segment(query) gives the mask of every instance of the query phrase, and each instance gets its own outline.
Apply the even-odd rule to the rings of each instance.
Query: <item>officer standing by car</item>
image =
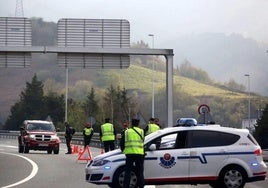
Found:
[[[150,118],[149,121],[148,125],[146,126],[144,130],[146,136],[147,135],[148,135],[160,129],[160,127],[155,123],[154,118]]]
[[[143,129],[139,128],[139,122],[141,122],[137,119],[132,119],[132,127],[127,129],[124,133],[120,145],[121,149],[126,156],[126,169],[124,179],[123,188],[129,188],[130,184],[131,172],[133,168],[133,163],[135,163],[135,167],[137,171],[137,181],[138,179],[137,186],[140,188],[144,188],[144,137],[144,133]]]
[[[68,122],[63,123],[65,124],[65,136],[67,149],[67,153],[64,154],[70,154],[72,153],[71,144],[72,137],[74,133],[72,126],[71,128]]]
[[[116,132],[114,128],[114,126],[111,122],[110,124],[110,118],[105,118],[105,122],[102,126],[101,124],[100,133],[100,138],[103,143],[105,152],[107,152],[115,149],[115,144]]]
[[[86,123],[86,127],[83,129],[84,143],[84,148],[86,148],[86,146],[89,146],[90,142],[94,132],[93,128],[92,128],[90,123],[88,123],[90,122]]]
[[[154,123],[159,126],[160,130],[162,128],[160,124],[160,122],[159,118],[154,118]]]

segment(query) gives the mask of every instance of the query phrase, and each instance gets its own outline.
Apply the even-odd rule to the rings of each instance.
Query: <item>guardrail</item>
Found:
[[[0,140],[1,138],[6,139],[17,139],[20,133],[20,131],[12,131],[0,130]],[[72,144],[79,145],[83,145],[84,143],[82,132],[76,132],[72,139]],[[91,140],[90,146],[97,147],[97,148],[101,148],[101,146],[102,146],[99,138],[99,134],[95,132]],[[64,134],[66,133],[62,132],[59,132],[57,133],[62,143],[65,143],[65,139]]]

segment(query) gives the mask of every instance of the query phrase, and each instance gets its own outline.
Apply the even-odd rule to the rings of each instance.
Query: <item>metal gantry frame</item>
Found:
[[[77,53],[81,54],[104,55],[160,55],[165,57],[166,61],[166,92],[167,114],[167,123],[168,127],[173,126],[173,58],[174,54],[172,49],[156,49],[134,48],[106,48],[84,47],[66,47],[44,46],[0,46],[0,52],[9,53],[19,52],[24,53],[53,53],[62,54],[60,53],[69,54],[73,54]]]

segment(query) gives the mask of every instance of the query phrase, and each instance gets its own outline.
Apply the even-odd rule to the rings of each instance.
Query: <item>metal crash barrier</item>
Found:
[[[0,130],[0,139],[17,139],[19,135],[20,132],[18,131],[12,131],[4,130]],[[83,142],[83,137],[82,132],[76,132],[72,139],[72,144],[79,145],[83,145],[84,141]],[[93,137],[92,137],[90,145],[93,147],[101,148],[101,143],[99,138],[99,134],[98,133],[94,133]],[[65,142],[64,132],[58,132],[58,135],[62,143],[66,143]]]

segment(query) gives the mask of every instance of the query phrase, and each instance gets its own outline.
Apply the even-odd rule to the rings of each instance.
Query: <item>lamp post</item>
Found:
[[[243,75],[247,77],[248,77],[248,118],[249,130],[251,128],[250,125],[250,75],[248,74]]]
[[[154,62],[153,60],[152,67],[152,118],[154,118],[154,94],[155,96],[154,92],[155,94],[154,89],[154,75],[155,67]],[[154,48],[154,34],[148,34],[149,37],[152,37],[152,48]]]
[[[68,105],[68,78],[69,80],[68,76],[69,78],[68,73],[68,69],[66,66],[66,81],[65,85],[66,83],[65,88],[65,122],[69,121],[68,120],[68,114],[67,116],[68,113],[68,109],[67,111]]]

